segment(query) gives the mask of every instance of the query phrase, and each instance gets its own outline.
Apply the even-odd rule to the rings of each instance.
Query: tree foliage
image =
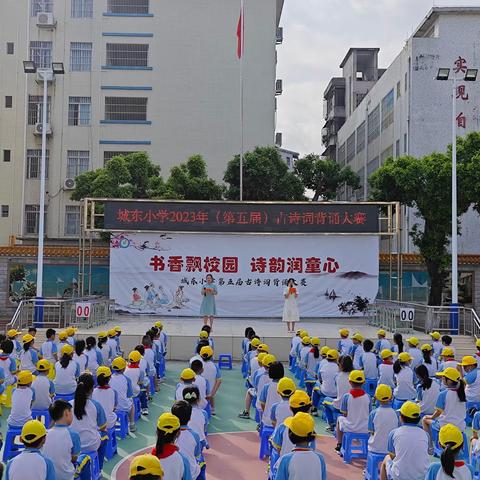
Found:
[[[344,184],[350,187],[354,190],[360,188],[360,177],[348,166],[341,166],[335,161],[328,159],[323,159],[318,155],[312,153],[307,155],[296,162],[295,168],[295,172],[301,180],[305,188],[313,190],[314,194],[313,201],[324,200],[331,200],[335,199],[339,188]]]
[[[257,147],[244,155],[243,172],[243,199],[251,201],[292,201],[304,199],[304,187],[301,181],[294,173],[289,171],[286,164],[275,147]],[[240,186],[240,156],[236,155],[228,164],[224,176],[224,180],[228,185],[226,192],[226,198],[232,200],[239,200]]]

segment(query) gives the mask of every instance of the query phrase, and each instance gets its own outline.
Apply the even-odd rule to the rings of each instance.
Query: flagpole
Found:
[[[240,189],[239,200],[243,202],[243,173],[244,151],[244,89],[243,70],[244,48],[244,35],[245,13],[245,1],[241,0],[241,44],[240,67],[240,111],[241,133],[241,140],[240,163]]]

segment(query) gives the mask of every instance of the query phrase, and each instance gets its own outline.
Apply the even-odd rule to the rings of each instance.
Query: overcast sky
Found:
[[[480,0],[304,0],[286,0],[281,23],[284,28],[284,43],[278,49],[277,78],[283,78],[283,94],[278,100],[278,118],[277,131],[283,132],[283,147],[305,154],[311,152],[322,153],[321,130],[323,123],[323,93],[331,77],[342,75],[339,66],[349,47],[380,47],[379,67],[386,68],[392,62],[414,30],[427,14],[434,4],[438,6],[480,6]]]

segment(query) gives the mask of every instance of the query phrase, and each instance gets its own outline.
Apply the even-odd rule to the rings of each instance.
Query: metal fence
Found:
[[[21,330],[33,325],[42,328],[48,328],[61,329],[71,325],[88,329],[105,324],[109,321],[113,320],[114,310],[114,300],[96,297],[83,297],[85,298],[65,299],[50,299],[46,298],[41,300],[33,299],[21,300],[11,321],[7,324],[6,329],[13,329]],[[77,317],[76,306],[78,302],[87,302],[90,306],[89,317]]]

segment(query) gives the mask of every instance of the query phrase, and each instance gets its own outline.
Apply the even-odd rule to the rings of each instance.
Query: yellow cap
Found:
[[[418,347],[419,342],[418,338],[414,337],[411,337],[407,339],[407,343],[408,343],[416,347],[417,345]]]
[[[480,347],[480,338],[476,340],[476,347]]]
[[[205,346],[201,348],[200,352],[200,356],[205,359],[206,358],[212,357],[214,353],[212,348],[209,346]]]
[[[74,352],[74,347],[68,344],[66,344],[62,346],[61,351],[61,355],[72,355]]]
[[[345,328],[343,328],[339,330],[339,335],[342,336],[348,336],[349,334],[349,330]]]
[[[191,380],[195,379],[196,375],[194,371],[190,368],[186,368],[181,372],[180,379],[185,380]]]
[[[111,366],[111,368],[114,370],[118,371],[123,370],[126,368],[127,364],[124,358],[122,357],[117,357],[112,361]]]
[[[386,331],[384,329],[380,329],[377,331],[377,335],[382,336],[386,336]]]
[[[383,384],[381,384],[377,386],[375,393],[375,398],[380,401],[386,401],[391,399],[392,397],[392,390],[390,386]]]
[[[453,357],[455,356],[454,352],[452,348],[447,347],[443,349],[440,356],[445,357]]]
[[[477,360],[472,356],[464,356],[459,364],[461,366],[470,366],[477,365]]]
[[[154,325],[155,327],[160,329],[163,328],[163,323],[159,321],[156,321]]]
[[[339,354],[337,350],[331,349],[329,349],[327,353],[327,359],[333,360],[337,360],[339,358]]]
[[[257,358],[259,365],[262,365],[264,359],[267,354],[268,353],[262,352],[258,354]]]
[[[308,332],[306,330],[302,329],[301,332],[300,337],[301,335],[301,339],[302,338],[306,336],[308,336]]]
[[[266,355],[263,360],[263,364],[265,367],[269,367],[272,363],[276,362],[276,358],[274,355],[270,354],[266,354]]]
[[[277,387],[277,392],[282,395],[286,396],[290,396],[296,390],[296,386],[293,380],[287,377],[284,377],[279,380]]]
[[[130,352],[128,357],[129,361],[133,363],[137,363],[141,361],[142,357],[142,355],[136,350]]]
[[[259,346],[261,343],[260,339],[256,338],[253,338],[250,343],[251,343],[251,346],[255,348]]]
[[[310,342],[312,346],[319,346],[320,343],[320,339],[317,337],[313,337],[312,339],[311,337],[311,342]]]
[[[117,333],[121,333],[122,332],[122,328],[121,327],[117,325],[117,326],[114,327],[114,329]]]
[[[406,401],[399,410],[400,414],[404,416],[405,417],[413,419],[419,419],[421,410],[420,409],[420,405],[411,401]]]
[[[21,334],[21,331],[18,331],[14,329],[10,329],[12,330],[8,330],[7,335],[8,338],[13,338],[18,335]]]
[[[109,334],[105,331],[102,331],[98,333],[98,338],[101,338],[102,339],[107,337],[108,335]]]
[[[62,331],[58,333],[59,340],[66,340],[68,336],[68,335],[66,331]]]
[[[320,349],[320,353],[322,356],[326,356],[328,352],[330,349],[330,347],[326,345],[324,346]]]
[[[434,331],[429,334],[433,339],[438,340],[441,338],[441,334],[437,331]]]
[[[261,352],[269,353],[269,346],[266,344],[262,343],[258,345],[257,349],[260,353]]]
[[[380,354],[382,359],[385,359],[393,356],[394,354],[395,353],[388,349],[383,349]]]
[[[432,351],[433,349],[433,347],[429,344],[424,344],[421,346],[421,350],[422,352],[425,351]]]
[[[435,373],[437,376],[444,377],[454,382],[459,382],[461,378],[461,376],[459,372],[456,368],[449,367],[444,370],[444,371]]]
[[[71,326],[66,329],[66,332],[68,336],[72,336],[76,333],[77,329],[75,327],[71,327]]]
[[[23,343],[25,344],[29,343],[34,340],[34,337],[30,334],[26,333],[28,334],[23,335],[22,340]]]
[[[32,383],[33,381],[33,376],[31,372],[27,370],[21,370],[17,375],[17,384],[20,385],[27,385]]]
[[[364,338],[361,334],[357,332],[358,333],[356,333],[352,336],[352,340],[357,340],[355,341],[363,342]]]
[[[113,327],[112,329],[108,330],[108,332],[107,332],[109,337],[115,337],[117,332],[116,331]]]
[[[303,337],[302,338],[302,344],[305,345],[309,345],[311,342],[311,338],[307,335]]]
[[[354,370],[350,372],[349,376],[349,380],[350,382],[359,383],[364,383],[365,381],[365,376],[363,371],[361,370]]]
[[[47,359],[42,359],[37,362],[36,367],[37,371],[42,372],[49,371],[51,366],[50,363]]]
[[[22,428],[21,433],[21,438],[22,442],[26,444],[30,444],[34,443],[42,438],[46,436],[47,431],[43,423],[37,420],[30,420],[25,423]]]
[[[310,414],[303,412],[298,412],[295,416],[285,419],[284,423],[289,429],[292,433],[299,437],[308,437],[315,434],[314,427],[315,429],[315,423],[313,418]]]
[[[294,408],[298,408],[311,405],[313,403],[312,402],[309,396],[305,391],[301,390],[295,390],[295,392],[291,395],[289,399],[289,403],[290,407]]]
[[[130,465],[130,477],[139,476],[143,476],[150,475],[158,477],[162,480],[164,473],[160,461],[156,456],[149,454],[145,454],[137,456],[133,459]]]
[[[441,446],[445,448],[448,444],[452,444],[453,449],[456,449],[461,446],[464,442],[463,434],[459,428],[452,424],[446,424],[440,428],[439,435],[439,442]]]
[[[106,366],[99,366],[96,373],[97,377],[101,375],[102,375],[105,377],[111,377],[112,374],[110,368]]]
[[[407,362],[412,360],[412,358],[408,352],[403,352],[398,355],[398,360],[401,362]]]
[[[158,419],[157,424],[157,428],[162,431],[168,433],[172,433],[180,428],[180,421],[178,417],[172,414],[167,412],[162,414]]]
[[[203,331],[202,329],[199,334],[199,338],[204,339],[208,339],[209,335],[207,331]]]
[[[303,331],[303,329],[297,329],[296,331],[296,335],[299,335],[300,336]]]

